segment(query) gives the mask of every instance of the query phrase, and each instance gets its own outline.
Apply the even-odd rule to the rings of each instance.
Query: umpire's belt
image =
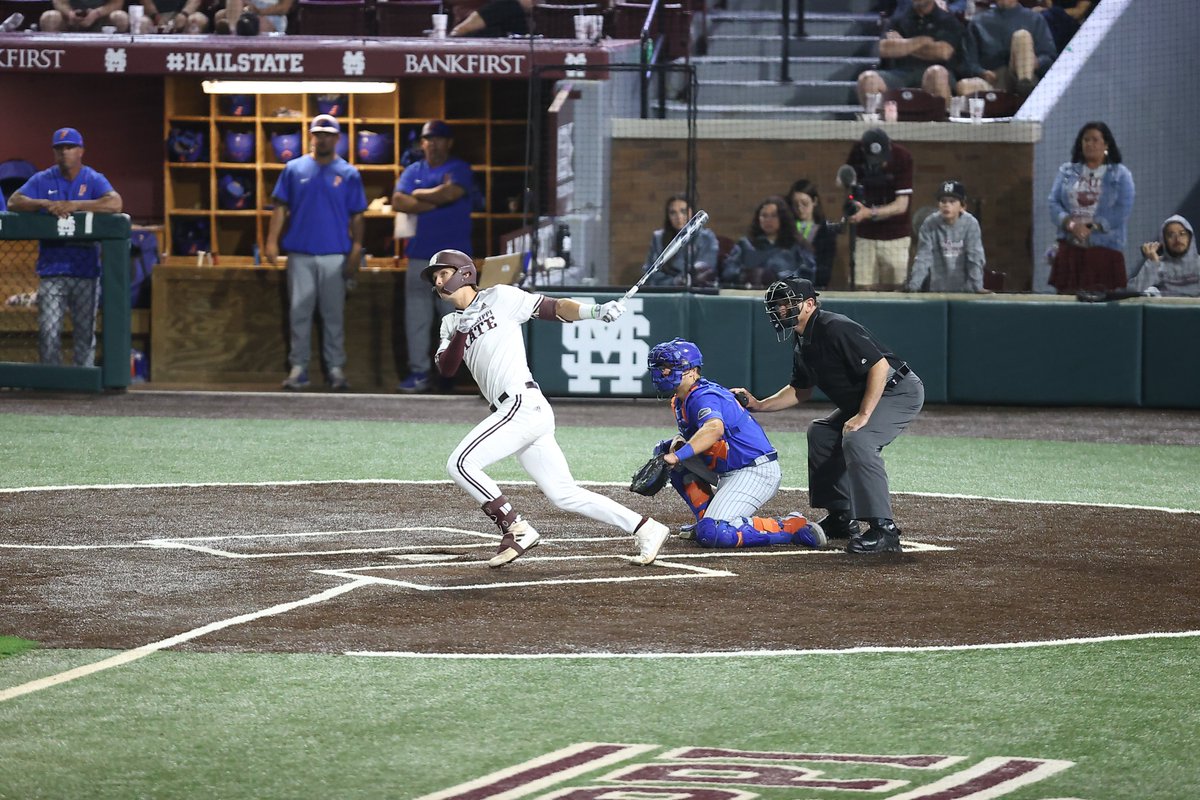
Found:
[[[902,363],[889,378],[885,384],[885,390],[896,386],[902,380],[912,372],[907,363]]]
[[[501,394],[497,399],[496,403],[490,406],[490,411],[495,412],[498,406],[504,403],[512,396],[507,392]],[[523,388],[530,389],[538,389],[540,388],[537,382],[531,380],[526,382]]]

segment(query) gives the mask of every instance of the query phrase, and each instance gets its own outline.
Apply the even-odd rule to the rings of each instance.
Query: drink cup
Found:
[[[983,116],[985,101],[983,98],[969,98],[969,110],[972,124],[981,124]]]
[[[578,15],[573,18],[575,37],[578,40],[584,40],[588,39],[589,22],[585,15]]]
[[[864,107],[864,111],[869,114],[878,114],[881,105],[882,95],[878,93],[867,93],[865,96]]]
[[[129,5],[127,11],[130,24],[130,33],[134,35],[139,34],[144,16],[144,6],[139,4],[137,5]]]
[[[432,25],[433,23],[432,34],[433,38],[445,38],[447,32],[448,14],[432,14]]]
[[[964,114],[966,103],[966,98],[962,96],[956,96],[951,98],[949,110],[950,116],[961,118]]]

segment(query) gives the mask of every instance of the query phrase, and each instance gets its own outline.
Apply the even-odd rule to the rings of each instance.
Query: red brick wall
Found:
[[[1008,290],[1029,290],[1033,262],[1029,244],[1032,228],[1033,146],[1029,144],[902,142],[913,153],[915,166],[913,209],[936,205],[936,186],[950,176],[965,182],[970,199],[968,208],[980,218],[989,268],[1006,271]],[[697,180],[698,206],[709,212],[712,231],[735,240],[746,232],[757,204],[769,194],[785,194],[793,181],[806,176],[819,186],[827,217],[839,219],[842,199],[834,179],[839,165],[844,163],[852,143],[836,141],[704,140],[697,142]],[[680,140],[618,139],[613,141],[611,184],[611,233],[613,280],[618,285],[634,282],[639,274],[653,230],[661,225],[663,204],[667,195],[684,188],[685,146]],[[841,237],[832,285],[844,289],[848,283],[847,236]]]

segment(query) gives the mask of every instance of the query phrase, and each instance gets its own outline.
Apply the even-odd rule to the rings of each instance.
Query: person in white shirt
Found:
[[[555,299],[502,284],[479,291],[477,269],[472,259],[458,250],[441,250],[421,273],[442,299],[450,301],[456,310],[442,318],[435,362],[440,374],[449,378],[464,361],[492,410],[458,445],[447,460],[447,469],[454,482],[481,504],[484,512],[499,527],[502,537],[498,552],[487,564],[499,568],[540,543],[538,531],[516,511],[495,482],[483,470],[511,454],[555,506],[631,532],[639,551],[632,561],[643,565],[652,563],[669,535],[667,526],[576,484],[555,436],[555,419],[552,409],[529,371],[521,326],[532,318],[563,323],[591,319],[613,322],[626,310],[620,301],[586,305],[567,298]]]

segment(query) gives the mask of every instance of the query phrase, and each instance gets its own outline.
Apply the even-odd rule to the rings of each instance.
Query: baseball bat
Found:
[[[707,213],[702,210],[696,213],[681,230],[677,233],[638,281],[626,292],[621,301],[623,303],[633,297],[644,284],[648,278],[668,261],[705,226],[709,218]]]

